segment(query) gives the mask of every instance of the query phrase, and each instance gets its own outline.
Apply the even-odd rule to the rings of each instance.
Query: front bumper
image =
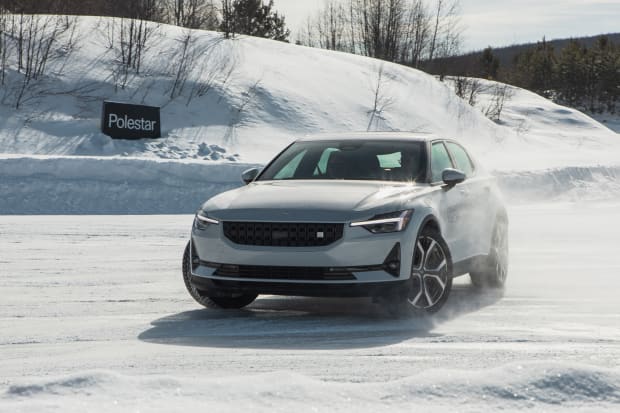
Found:
[[[205,230],[194,229],[192,233],[192,283],[199,289],[214,294],[226,295],[244,293],[310,296],[329,296],[352,297],[387,295],[401,290],[409,278],[412,258],[413,244],[416,233],[417,223],[411,222],[407,231],[387,234],[373,234],[361,227],[353,228],[345,225],[343,237],[330,245],[314,247],[282,247],[246,245],[235,244],[224,235],[222,225],[211,225]],[[398,269],[387,266],[393,261],[395,249],[398,251]]]
[[[407,280],[398,280],[390,282],[345,284],[339,283],[324,284],[320,283],[292,283],[282,282],[225,280],[192,276],[191,283],[199,290],[208,292],[210,296],[228,297],[241,294],[278,295],[316,297],[370,297],[393,296],[404,293],[407,287]]]

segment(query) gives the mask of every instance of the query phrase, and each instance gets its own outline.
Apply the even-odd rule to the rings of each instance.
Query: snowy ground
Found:
[[[475,292],[467,279],[460,279],[445,309],[437,317],[394,321],[366,300],[348,300],[264,297],[243,311],[224,312],[199,309],[185,292],[180,277],[180,258],[192,216],[40,216],[0,217],[0,411],[166,411],[199,408],[211,411],[340,411],[410,411],[415,407],[445,411],[517,410],[548,411],[618,411],[620,407],[620,305],[620,260],[619,255],[620,201],[593,203],[550,203],[511,207],[511,273],[506,295]]]

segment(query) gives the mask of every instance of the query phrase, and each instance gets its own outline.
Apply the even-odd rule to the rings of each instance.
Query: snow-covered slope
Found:
[[[481,86],[475,107],[483,113],[492,105],[498,89],[506,88],[507,97],[498,123],[502,131],[498,145],[491,145],[483,149],[485,163],[494,170],[511,171],[598,165],[620,165],[617,154],[619,149],[620,135],[578,110],[558,105],[543,97],[527,90],[482,79],[475,79]]]
[[[212,180],[207,170],[220,170],[220,165],[264,163],[297,136],[314,133],[371,130],[424,131],[461,139],[488,168],[507,177],[519,177],[526,170],[530,180],[548,179],[548,168],[569,180],[573,177],[565,168],[617,168],[620,143],[618,135],[580,112],[557,105],[533,93],[513,88],[513,97],[506,103],[500,123],[495,123],[455,95],[450,85],[417,70],[368,58],[249,37],[225,40],[215,32],[181,30],[177,27],[162,25],[155,30],[139,75],[130,76],[125,88],[119,88],[112,74],[115,57],[107,36],[112,19],[80,16],[77,20],[77,47],[68,55],[52,64],[48,76],[31,87],[19,111],[5,104],[0,107],[0,168],[2,172],[0,213],[19,213],[45,210],[68,213],[133,212],[190,212],[196,207],[190,199],[204,198],[239,183],[238,174],[244,165],[221,169],[229,172],[225,183]],[[106,99],[161,106],[163,139],[152,141],[115,141],[99,132],[102,100]],[[191,33],[187,75],[181,91],[171,98],[180,63],[183,37]],[[174,166],[174,197],[169,197],[171,187],[162,176],[162,163],[146,162],[140,158],[163,159],[179,163]],[[147,189],[135,191],[146,179],[151,183]],[[199,178],[195,176],[199,164],[204,165]],[[203,179],[204,186],[195,187],[196,179]],[[482,102],[493,97],[481,95]],[[178,194],[199,193],[192,197]]]
[[[169,99],[180,61],[181,41],[187,32],[177,27],[163,25],[157,29],[143,64],[141,75],[132,77],[125,90],[116,89],[112,77],[114,54],[107,46],[107,26],[111,19],[79,18],[80,43],[61,73],[54,76],[52,89],[27,102],[20,111],[2,108],[2,117],[7,120],[0,128],[0,153],[72,155],[108,155],[155,156],[171,158],[202,157],[197,147],[202,143],[216,144],[227,149],[230,154],[239,153],[245,162],[265,162],[295,136],[322,131],[342,131],[374,129],[436,132],[484,144],[493,141],[501,131],[481,115],[456,98],[447,86],[422,72],[372,59],[254,38],[223,40],[218,32],[192,31],[194,56],[182,95]],[[115,142],[98,132],[102,99],[110,99],[161,106],[164,139],[157,142]],[[206,95],[188,100],[196,83],[212,87]],[[377,85],[380,84],[379,109],[383,109],[371,123]]]
[[[107,26],[114,20],[82,16],[78,21],[78,44],[66,61],[59,61],[44,86],[34,86],[30,93],[34,94],[19,111],[5,106],[0,109],[3,121],[0,125],[0,153],[52,155],[120,155],[210,159],[208,145],[218,145],[227,149],[228,157],[238,153],[244,162],[265,162],[278,150],[296,136],[325,131],[375,130],[426,131],[462,139],[483,153],[497,154],[505,148],[525,154],[540,149],[570,150],[578,146],[584,149],[594,149],[619,141],[613,132],[579,112],[558,106],[530,92],[518,90],[505,109],[506,125],[496,125],[454,95],[449,86],[420,71],[359,56],[303,47],[269,40],[245,37],[234,40],[223,40],[217,32],[191,31],[193,57],[189,58],[191,68],[180,96],[169,98],[181,60],[181,41],[188,32],[177,27],[162,25],[154,33],[139,75],[130,77],[124,90],[116,88],[112,77],[115,55],[108,45]],[[99,132],[101,105],[103,99],[110,99],[161,106],[164,140],[133,142],[113,141]],[[211,86],[205,96],[188,99],[197,86]],[[372,118],[377,84],[379,88],[378,108],[383,110]]]

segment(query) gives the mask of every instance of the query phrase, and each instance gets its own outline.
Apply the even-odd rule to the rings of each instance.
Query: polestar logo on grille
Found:
[[[325,235],[324,236],[324,232],[317,232],[316,236],[317,236],[318,239],[324,239]]]
[[[273,231],[272,234],[272,239],[275,240],[284,240],[288,239],[288,232],[286,231]]]

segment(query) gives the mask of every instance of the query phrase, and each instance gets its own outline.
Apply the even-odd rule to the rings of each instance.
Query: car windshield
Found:
[[[367,140],[348,140],[344,141],[303,141],[294,143],[269,164],[258,179],[259,181],[274,180],[306,180],[311,179],[334,180],[369,180],[410,182],[423,181],[426,175],[427,158],[424,143],[419,141]]]

